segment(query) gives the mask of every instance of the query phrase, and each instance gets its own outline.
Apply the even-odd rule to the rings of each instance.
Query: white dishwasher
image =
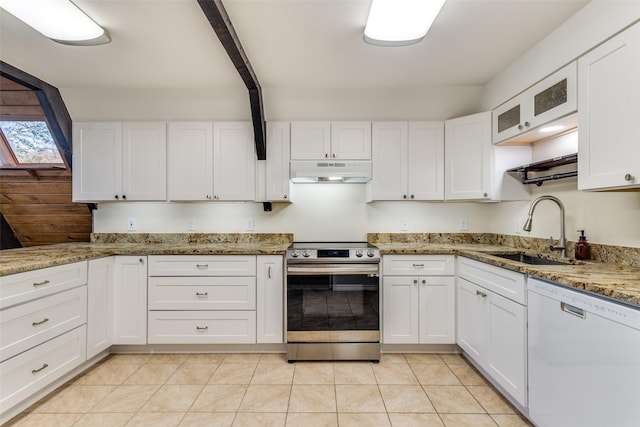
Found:
[[[603,427],[640,427],[640,309],[589,295],[560,285],[528,278],[528,341],[529,417],[538,427]]]

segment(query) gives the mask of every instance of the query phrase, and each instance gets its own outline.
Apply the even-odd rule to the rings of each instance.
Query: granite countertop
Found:
[[[517,253],[525,252],[531,255],[552,259],[558,259],[553,255],[501,245],[474,243],[415,243],[397,242],[395,243],[375,243],[382,255],[399,254],[405,255],[416,254],[452,254],[459,255],[540,278],[560,283],[575,288],[611,298],[640,307],[640,268],[632,266],[622,266],[612,263],[584,261],[577,261],[573,259],[567,259],[568,265],[531,265],[494,256],[490,253],[500,254]]]

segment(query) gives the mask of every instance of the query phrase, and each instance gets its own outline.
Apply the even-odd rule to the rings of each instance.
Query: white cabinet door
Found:
[[[113,344],[146,344],[147,332],[147,256],[115,256],[115,274],[113,308]]]
[[[373,122],[372,127],[372,179],[368,185],[371,200],[402,200],[407,198],[407,168],[408,156],[407,152],[408,146],[408,128],[406,122]]]
[[[267,137],[266,182],[266,200],[271,201],[290,201],[290,185],[289,172],[290,150],[290,126],[289,122],[267,122]]]
[[[326,159],[330,158],[331,152],[331,122],[291,122],[291,160],[311,160]]]
[[[371,122],[364,122],[331,122],[331,157],[338,160],[371,160]]]
[[[439,121],[432,122],[410,122],[408,130],[407,191],[409,199],[422,200],[443,200],[444,196],[444,130],[443,123]]]
[[[386,344],[398,343],[403,344],[409,344],[418,343],[419,339],[419,312],[418,289],[418,278],[406,276],[383,277],[383,342]]]
[[[112,344],[113,304],[113,296],[115,260],[114,256],[88,261],[88,297],[87,320],[87,360],[108,348]]]
[[[166,201],[167,186],[166,179],[167,174],[166,155],[166,122],[136,122],[134,123],[123,123],[122,150],[122,157],[123,161],[122,198],[127,200]]]
[[[122,197],[122,126],[120,122],[81,123],[74,123],[73,130],[73,201],[95,201],[118,200]]]
[[[442,344],[446,343],[455,344],[455,281],[454,277],[425,277],[419,277],[419,343],[433,343]]]
[[[515,97],[494,109],[492,113],[493,121],[493,143],[504,141],[519,135],[530,127],[530,123],[523,118],[530,117],[529,104],[527,101],[528,94],[524,92]],[[525,122],[527,127],[525,130]]]
[[[580,138],[578,153],[578,189],[583,190],[625,189],[640,187],[640,144],[638,140],[638,119],[640,115],[640,38],[640,23],[636,25],[597,47],[578,59],[579,93],[578,121]]]
[[[213,122],[213,168],[214,200],[227,201],[254,201],[256,193],[255,171],[256,167],[256,158],[255,145],[252,126],[250,122]]]
[[[458,345],[473,359],[481,365],[485,357],[486,349],[486,343],[488,340],[488,331],[484,320],[486,310],[485,305],[487,300],[481,296],[487,292],[482,288],[464,279],[459,277],[456,279],[457,285],[456,293],[457,303],[456,311],[457,313],[457,329],[456,340]]]
[[[284,339],[284,334],[283,303],[284,297],[283,260],[282,256],[269,256],[266,255],[257,257],[257,305],[256,309],[257,335],[257,343],[282,343]]]
[[[491,139],[491,112],[485,112],[445,121],[445,200],[481,200],[490,199],[491,179],[493,168],[493,153]]]
[[[209,200],[213,198],[213,122],[170,122],[168,126],[168,151],[169,155],[168,164],[168,200],[188,200],[192,201],[201,200]]]

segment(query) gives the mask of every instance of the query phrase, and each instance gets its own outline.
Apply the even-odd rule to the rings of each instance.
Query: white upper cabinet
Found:
[[[524,143],[539,140],[549,135],[540,136],[529,131],[574,113],[577,108],[577,80],[576,61],[569,64],[493,110],[493,130],[492,135],[493,143],[512,142]]]
[[[371,122],[306,122],[291,122],[291,160],[321,160],[325,159],[348,160],[371,160]]]
[[[159,201],[166,200],[166,124],[162,122],[121,123],[117,122],[99,122],[95,123],[74,123],[73,136],[73,201],[117,201],[121,200],[140,201]]]
[[[256,163],[252,128],[250,122],[170,122],[169,127],[168,198],[174,201],[195,201],[218,200],[222,201],[255,200],[255,175]]]
[[[371,200],[442,200],[444,192],[444,134],[443,123],[438,121],[429,122],[373,122],[372,127],[372,179],[369,185]]]
[[[578,115],[579,127],[578,188],[584,190],[627,189],[640,187],[640,140],[637,127],[640,114],[640,23],[632,27],[594,49],[578,60],[579,90],[579,111]]]
[[[289,179],[290,141],[290,126],[289,122],[267,122],[267,142],[266,177],[265,181],[266,185],[266,200],[271,201],[290,201],[290,187],[291,183]]]
[[[487,201],[508,200],[529,200],[530,195],[528,187],[520,183],[518,179],[509,175],[505,171],[509,168],[525,164],[531,163],[531,146],[494,146],[491,141],[491,112],[484,112],[445,121],[445,200],[483,200]]]

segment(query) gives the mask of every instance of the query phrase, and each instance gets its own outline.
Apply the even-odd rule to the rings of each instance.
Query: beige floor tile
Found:
[[[105,363],[91,370],[84,375],[77,381],[75,383],[79,385],[119,385],[123,383],[143,365],[137,364],[117,364]]]
[[[471,393],[480,403],[488,414],[515,414],[516,412],[512,406],[494,389],[489,386],[467,386],[467,388]]]
[[[206,385],[191,407],[190,412],[236,412],[240,406],[247,389],[247,385]]]
[[[181,364],[185,362],[189,356],[189,354],[176,354],[169,353],[165,354],[153,354],[147,363],[158,364],[163,364],[167,363],[172,364]]]
[[[497,427],[497,425],[489,415],[483,414],[441,414],[441,417],[446,427]]]
[[[138,413],[125,425],[128,427],[174,427],[179,425],[184,416],[184,413]]]
[[[254,412],[258,413],[267,412],[284,412],[286,413],[290,396],[291,386],[287,385],[249,385],[246,392],[239,409],[240,412]]]
[[[384,353],[386,354],[381,354],[380,364],[395,363],[401,363],[406,364],[407,362],[404,356],[404,354],[398,353]]]
[[[338,413],[338,421],[340,427],[378,427],[391,426],[389,418],[385,412],[385,414],[371,413]]]
[[[104,363],[127,364],[142,364],[146,363],[150,360],[152,355],[148,354],[114,354],[109,357]]]
[[[218,366],[218,364],[212,363],[205,364],[203,363],[186,363],[181,365],[166,382],[166,384],[181,384],[190,385],[207,384],[209,380]]]
[[[379,386],[387,412],[420,413],[435,413],[435,410],[421,386],[415,385],[379,385]]]
[[[251,380],[257,365],[250,363],[232,364],[230,363],[224,364],[220,364],[209,380],[209,384],[249,384]]]
[[[233,427],[281,427],[285,426],[286,413],[238,413],[233,423]]]
[[[91,409],[91,412],[137,412],[155,393],[160,387],[156,385],[123,385],[115,388],[110,394]]]
[[[372,366],[378,384],[419,384],[409,364],[380,364]]]
[[[381,412],[386,412],[386,410],[378,386],[374,385],[336,385],[336,396],[338,412],[356,412],[360,413]]]
[[[184,363],[191,364],[191,363],[202,364],[219,364],[224,360],[225,354],[221,353],[196,353],[194,354],[189,354],[187,358]]]
[[[65,388],[59,393],[57,393],[37,407],[32,411],[38,413],[85,413],[111,393],[115,386],[93,386],[73,385],[73,386]]]
[[[140,411],[145,412],[187,412],[194,402],[204,387],[203,385],[164,385],[153,395]]]
[[[428,414],[418,413],[414,414],[400,413],[388,413],[390,419],[393,427],[445,427],[439,415],[435,414]]]
[[[334,368],[332,363],[316,362],[299,362],[295,364],[295,369],[293,381],[293,384],[334,384]]]
[[[471,385],[488,385],[487,381],[470,365],[463,365],[449,365],[449,367],[463,384],[468,386]]]
[[[222,363],[252,363],[256,364],[260,362],[261,354],[259,353],[230,353],[225,355],[225,357]]]
[[[261,355],[259,363],[288,363],[287,358],[285,353],[265,353]]]
[[[293,385],[289,402],[288,412],[336,412],[336,393],[333,385]]]
[[[179,425],[181,427],[231,427],[236,414],[235,413],[187,413]]]
[[[74,427],[120,427],[125,426],[128,421],[133,417],[133,413],[86,413],[74,425]]]
[[[448,413],[455,413],[462,414],[466,413],[483,414],[485,412],[472,395],[462,386],[423,386],[430,400],[439,414]]]
[[[292,384],[295,366],[287,364],[261,363],[258,364],[251,381],[251,384]]]
[[[67,427],[72,425],[84,415],[82,414],[70,414],[32,414],[20,419],[14,424],[9,424],[13,427]]]
[[[149,363],[142,366],[123,383],[126,385],[160,385],[165,383],[176,371],[181,364],[163,363]]]
[[[468,365],[468,363],[464,356],[460,354],[440,354],[441,359],[448,365]]]
[[[409,364],[436,364],[440,365],[446,363],[442,359],[438,354],[409,353],[404,353],[405,358]]]
[[[492,414],[491,416],[497,424],[501,427],[531,427],[532,425],[528,420],[521,415],[508,415]]]
[[[294,413],[288,412],[286,420],[286,427],[338,427],[337,413]]]
[[[346,363],[335,363],[334,368],[335,384],[376,384],[377,382],[373,371],[372,364],[368,362],[364,363],[354,362],[350,362]]]
[[[460,381],[448,366],[444,364],[440,365],[434,364],[412,364],[411,367],[420,384],[425,385],[461,385]]]

